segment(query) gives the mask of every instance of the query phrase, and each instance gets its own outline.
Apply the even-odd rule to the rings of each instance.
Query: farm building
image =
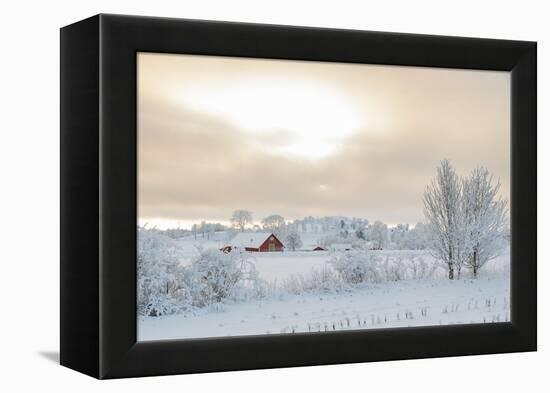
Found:
[[[284,245],[273,233],[259,232],[241,232],[231,240],[227,246],[222,249],[225,252],[229,252],[234,248],[238,248],[253,252],[268,252],[283,251]]]

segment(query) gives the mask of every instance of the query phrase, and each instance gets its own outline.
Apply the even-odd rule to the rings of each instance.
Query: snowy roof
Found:
[[[261,232],[241,232],[234,237],[230,242],[230,245],[237,247],[246,247],[259,248],[273,233]]]

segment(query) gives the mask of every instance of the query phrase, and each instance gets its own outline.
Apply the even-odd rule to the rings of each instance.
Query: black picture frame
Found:
[[[527,351],[535,351],[537,347],[536,163],[537,103],[536,42],[530,42],[266,25],[101,14],[61,28],[61,364],[97,378],[110,378],[328,364]],[[321,61],[511,71],[511,322],[320,333],[136,342],[136,55],[138,51]]]

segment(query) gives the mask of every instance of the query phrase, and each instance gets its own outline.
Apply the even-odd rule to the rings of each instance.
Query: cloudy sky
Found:
[[[466,174],[478,165],[486,166],[502,184],[502,196],[508,199],[510,182],[510,100],[509,73],[501,72],[296,61],[140,53],[138,58],[138,213],[140,221],[163,227],[187,227],[199,221],[227,222],[234,209],[252,210],[256,221],[270,214],[282,214],[288,221],[306,216],[347,215],[391,223],[415,223],[423,219],[422,194],[441,158],[449,158],[460,174]]]

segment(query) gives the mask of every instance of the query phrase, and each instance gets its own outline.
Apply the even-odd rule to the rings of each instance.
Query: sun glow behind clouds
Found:
[[[289,80],[249,80],[235,81],[224,86],[201,87],[186,89],[181,93],[180,100],[182,104],[197,111],[217,116],[245,132],[259,136],[280,136],[274,141],[263,145],[267,153],[314,159],[330,156],[336,152],[340,143],[357,129],[366,125],[362,114],[349,99],[335,89],[316,82]]]

